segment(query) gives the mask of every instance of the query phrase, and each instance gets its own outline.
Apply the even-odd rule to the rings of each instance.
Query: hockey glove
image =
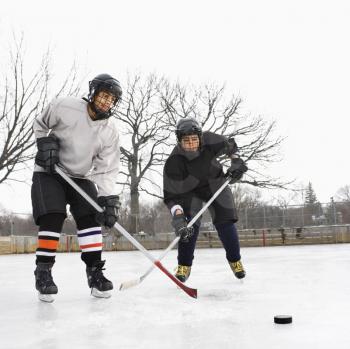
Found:
[[[49,136],[47,137],[43,137],[36,140],[38,151],[35,158],[35,163],[40,166],[44,168],[48,173],[53,174],[55,165],[59,162],[59,155],[58,157],[59,146],[58,139],[53,136]]]
[[[175,229],[175,232],[176,236],[180,236],[180,240],[183,242],[188,242],[191,237],[192,237],[194,232],[193,227],[187,227],[187,222],[185,217],[183,213],[175,215],[174,215],[172,220],[172,224]]]
[[[234,139],[235,138],[231,138],[229,139],[228,139],[225,150],[226,155],[231,157],[232,155],[237,153],[238,151],[238,147]]]
[[[100,213],[99,211],[96,215],[96,219],[98,223],[109,228],[112,228],[117,221],[118,219],[118,213],[121,205],[119,200],[119,196],[115,195],[111,195],[109,196],[102,196],[98,197],[97,201],[100,206],[104,209],[104,212]]]
[[[240,180],[245,172],[247,172],[248,168],[245,163],[241,158],[235,158],[231,160],[231,165],[228,169],[225,176],[231,178],[230,184],[232,184]]]

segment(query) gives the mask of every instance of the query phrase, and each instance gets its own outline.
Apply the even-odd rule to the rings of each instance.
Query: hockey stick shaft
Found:
[[[113,226],[126,238],[138,249],[155,265],[174,282],[190,296],[197,299],[197,290],[186,286],[175,277],[150,253],[117,222]],[[102,208],[82,189],[66,174],[57,166],[55,166],[55,171],[69,184],[92,206],[100,213],[104,212]]]
[[[230,180],[226,180],[222,186],[216,191],[210,199],[202,208],[190,221],[187,226],[188,228],[193,226],[194,224],[198,219],[204,212],[212,203],[223,190],[228,184],[229,184]],[[181,236],[177,236],[173,241],[167,248],[159,257],[158,260],[159,260],[163,259],[172,248],[179,242]],[[154,269],[152,265],[152,268],[149,269],[150,270]]]
[[[224,189],[230,182],[230,180],[226,180],[222,186],[216,191],[210,199],[202,208],[191,220],[188,224],[188,227],[191,227],[203,213],[211,204]],[[132,281],[124,283],[121,284],[120,289],[120,290],[128,288],[136,285],[143,281],[147,276],[151,273],[155,266],[155,264],[153,264],[143,275],[136,280],[132,280]],[[163,252],[159,257],[158,260],[160,262],[179,241],[181,237],[177,236]]]

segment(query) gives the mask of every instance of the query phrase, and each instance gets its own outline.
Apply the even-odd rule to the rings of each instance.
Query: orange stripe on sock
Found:
[[[56,250],[58,246],[58,241],[54,240],[52,240],[38,239],[38,247],[41,248]]]
[[[102,249],[103,244],[101,243],[92,243],[94,244],[81,245],[80,248],[82,249],[94,247],[101,247]]]

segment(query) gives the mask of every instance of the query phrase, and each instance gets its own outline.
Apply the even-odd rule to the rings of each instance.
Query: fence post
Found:
[[[10,232],[11,238],[14,234],[14,223],[13,214],[11,214],[10,219]]]
[[[265,229],[263,229],[262,231],[263,243],[264,248],[266,245],[266,240]]]
[[[304,213],[304,205],[303,203],[302,209],[301,213],[302,211],[302,215],[301,219],[302,217],[302,221],[301,224],[302,222],[302,227],[306,226],[305,225],[305,221],[304,218],[305,220]]]
[[[331,202],[333,210],[333,220],[334,224],[337,224],[336,210],[335,201],[334,203],[334,199],[333,197],[329,198],[331,199]]]

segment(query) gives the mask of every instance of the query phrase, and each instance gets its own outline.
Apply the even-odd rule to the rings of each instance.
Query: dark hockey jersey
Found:
[[[209,180],[223,179],[224,175],[222,166],[216,158],[223,154],[228,154],[232,153],[232,143],[236,146],[233,140],[228,141],[227,137],[210,132],[203,132],[201,148],[198,152],[186,152],[179,145],[175,146],[169,157],[166,161],[163,172],[164,203],[171,209],[174,205],[181,205],[187,196],[209,185]]]

